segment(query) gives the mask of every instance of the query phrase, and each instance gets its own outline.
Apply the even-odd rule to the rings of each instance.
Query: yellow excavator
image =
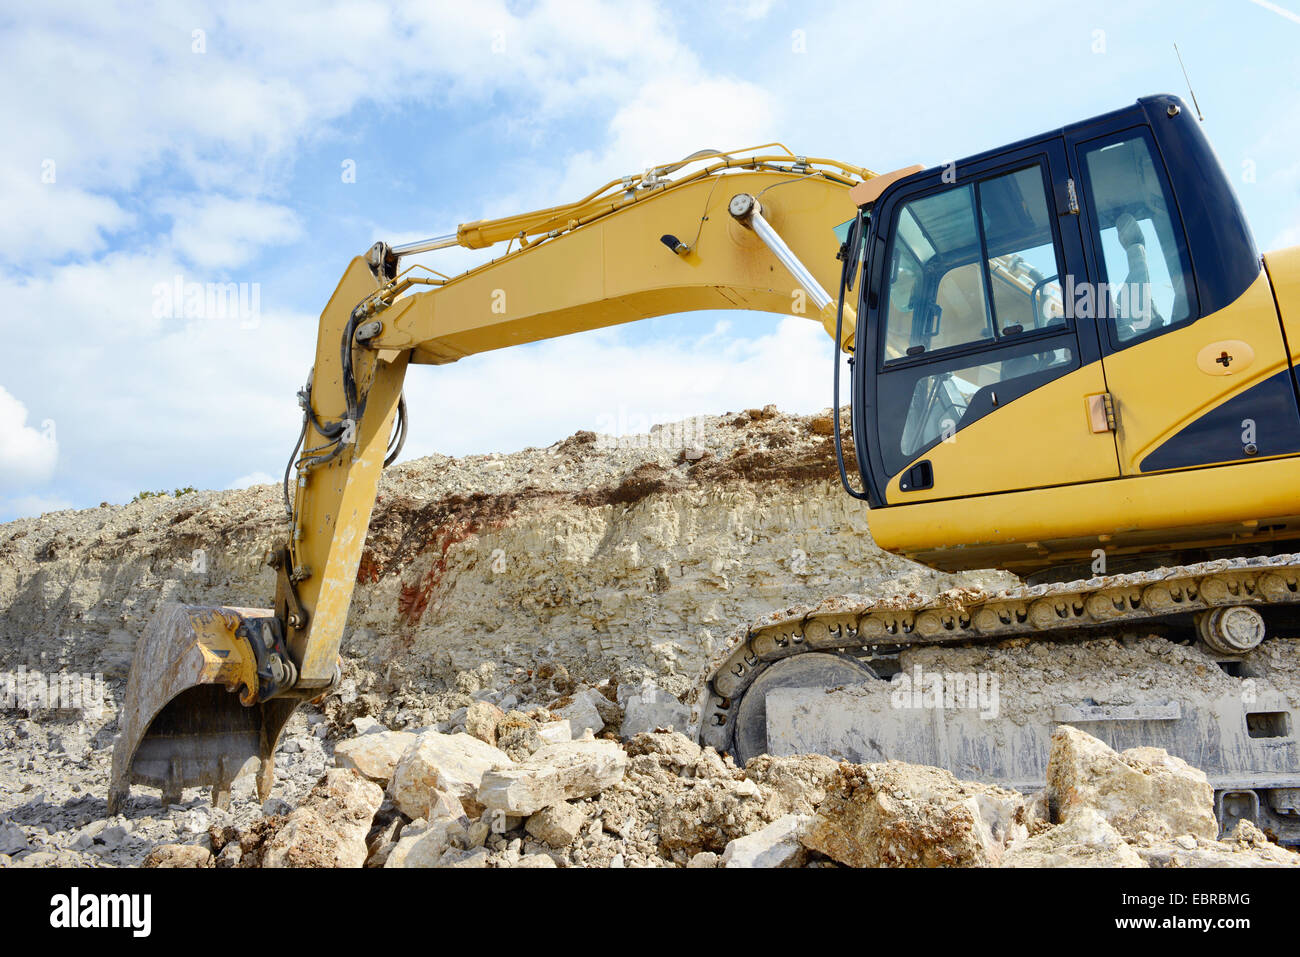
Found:
[[[133,782],[160,788],[168,799],[188,786],[209,785],[220,802],[236,776],[260,759],[259,791],[269,793],[277,738],[299,701],[327,695],[339,680],[339,652],[381,470],[396,458],[408,426],[402,385],[409,364],[443,364],[491,350],[670,313],[719,308],[809,315],[833,337],[834,446],[845,490],[867,506],[878,546],[944,571],[998,567],[1023,576],[1022,589],[869,600],[840,598],[770,616],[747,629],[703,680],[693,715],[699,739],[744,760],[769,748],[768,703],[779,689],[840,686],[889,676],[881,662],[915,646],[969,647],[1018,640],[1052,643],[1157,626],[1194,643],[1231,679],[1245,681],[1269,629],[1286,628],[1300,602],[1300,557],[1286,551],[1300,535],[1300,417],[1295,364],[1300,355],[1300,247],[1260,256],[1237,199],[1197,121],[1178,98],[1160,94],[1107,114],[936,168],[912,167],[885,174],[771,145],[732,153],[708,151],[610,183],[572,204],[459,227],[455,233],[395,247],[381,242],[351,262],[321,315],[314,365],[299,397],[304,423],[284,478],[287,533],[267,559],[278,581],[271,608],[170,606],[160,609],[137,646],[113,758],[110,810],[119,810]],[[1063,717],[1106,731],[1109,741],[1162,744],[1208,770],[1225,813],[1262,820],[1285,839],[1300,840],[1300,760],[1295,737],[1296,701],[1272,692],[1217,698],[1199,710],[1157,701],[1119,706],[1082,702]],[[998,733],[996,747],[969,731],[851,728],[850,753],[959,765],[965,773],[1023,785],[1043,776],[1034,738]],[[484,249],[506,244],[493,260],[452,278],[402,260],[449,246]],[[841,429],[839,395],[844,352],[849,355],[851,414]]]

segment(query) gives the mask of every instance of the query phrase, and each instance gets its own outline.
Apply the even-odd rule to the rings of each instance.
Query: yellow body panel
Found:
[[[1148,475],[872,510],[869,518],[873,537],[880,547],[947,571],[995,566],[1025,571],[1074,560],[1091,560],[1092,549],[1103,548],[1111,556],[1180,544],[1189,547],[1258,542],[1284,537],[1285,530],[1266,527],[1286,524],[1294,538],[1300,514],[1300,457],[1287,457],[1236,464],[1156,473]]]
[[[1286,368],[1288,362],[1269,279],[1262,273],[1239,299],[1217,312],[1106,357],[1104,361],[1106,379],[1116,407],[1120,468],[1125,475],[1139,475],[1142,460],[1159,446],[1217,405]],[[1245,341],[1254,353],[1253,362],[1240,355],[1227,375],[1203,371],[1197,359],[1207,345],[1234,341]]]
[[[1118,475],[1113,432],[1093,433],[1085,397],[1105,391],[1101,362],[1094,362],[1063,376],[981,418],[917,458],[933,463],[934,488],[916,491],[902,491],[899,485],[904,471],[890,480],[885,500],[903,507],[915,502],[1110,478]]]
[[[1278,313],[1287,314],[1285,303],[1300,303],[1300,253],[1299,249],[1267,256],[1278,295],[1263,271],[1240,298],[1224,309],[1076,370],[983,417],[913,460],[932,462],[934,488],[910,493],[899,488],[905,471],[891,478],[885,495],[890,506],[872,511],[871,526],[877,545],[945,570],[997,566],[1025,572],[1055,564],[1088,560],[1095,548],[1105,548],[1109,555],[1295,538],[1300,529],[1300,457],[1253,459],[1145,474],[1139,468],[1147,455],[1206,413],[1288,367],[1287,343],[1300,337],[1300,308],[1290,307],[1294,333],[1284,340]],[[1085,397],[1108,390],[1116,411],[1117,432],[1094,432]],[[1231,369],[1203,361],[1210,346],[1231,348],[1236,359]]]
[[[1293,363],[1300,359],[1300,246],[1293,246],[1285,249],[1267,253],[1263,257],[1267,273],[1271,282],[1285,337],[1290,349],[1290,357]]]

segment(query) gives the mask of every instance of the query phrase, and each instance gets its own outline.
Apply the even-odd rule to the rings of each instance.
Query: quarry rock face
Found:
[[[541,654],[564,665],[574,680],[634,683],[649,677],[669,695],[682,696],[710,656],[737,628],[774,609],[887,581],[938,592],[958,581],[883,552],[870,541],[866,510],[839,490],[831,438],[812,431],[808,418],[776,413],[759,419],[707,415],[693,428],[689,444],[708,450],[703,458],[686,459],[680,430],[671,425],[642,436],[611,437],[582,433],[543,449],[457,459],[438,455],[393,466],[382,476],[343,644],[343,652],[394,681],[408,674],[452,680],[488,661],[500,668],[531,665]],[[159,606],[170,602],[264,606],[274,593],[274,571],[265,565],[266,551],[286,532],[280,489],[270,485],[239,491],[203,492],[45,515],[0,526],[0,668],[65,661],[112,679],[125,677],[136,638]]]

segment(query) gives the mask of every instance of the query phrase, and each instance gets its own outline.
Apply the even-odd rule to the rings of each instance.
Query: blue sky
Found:
[[[1219,2],[806,4],[759,0],[706,3],[482,3],[284,3],[269,17],[264,4],[47,4],[0,15],[6,142],[0,146],[0,270],[6,338],[0,369],[0,519],[126,500],[142,488],[226,488],[280,473],[299,424],[294,396],[310,365],[317,315],[349,259],[380,238],[396,242],[450,231],[459,223],[567,201],[610,179],[710,147],[731,149],[780,139],[797,152],[835,157],[878,170],[948,161],[1163,92],[1188,94],[1172,45],[1178,43],[1215,145],[1265,250],[1300,242],[1300,0]],[[829,405],[830,342],[807,319],[730,313],[674,317],[414,370],[407,379],[413,429],[405,457],[440,451],[459,455],[546,445],[578,429],[721,412],[768,402],[805,412]],[[257,284],[258,321],[157,316],[157,287],[182,280]],[[452,249],[423,261],[457,272],[485,255]]]

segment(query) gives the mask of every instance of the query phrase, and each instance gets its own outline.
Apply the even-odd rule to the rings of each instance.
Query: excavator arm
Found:
[[[874,186],[875,173],[836,161],[752,150],[741,154],[706,152],[608,184],[573,204],[461,226],[455,234],[399,247],[380,243],[350,263],[320,317],[315,359],[307,385],[299,394],[305,420],[286,479],[287,536],[267,557],[277,576],[272,609],[172,606],[161,608],[137,645],[114,754],[109,810],[120,808],[132,783],[149,784],[175,800],[185,786],[210,785],[217,804],[227,799],[231,782],[255,758],[260,761],[259,793],[269,795],[277,737],[299,701],[326,695],[339,679],[339,651],[381,472],[406,433],[403,383],[409,364],[442,364],[478,353],[656,316],[705,309],[735,309],[806,315],[836,334],[837,304],[826,291],[839,285],[841,240],[834,230],[855,217],[863,188]],[[418,266],[403,269],[403,258],[451,245],[484,248],[506,242],[504,254],[453,279]],[[851,308],[844,306],[840,346],[850,350],[855,323]]]

